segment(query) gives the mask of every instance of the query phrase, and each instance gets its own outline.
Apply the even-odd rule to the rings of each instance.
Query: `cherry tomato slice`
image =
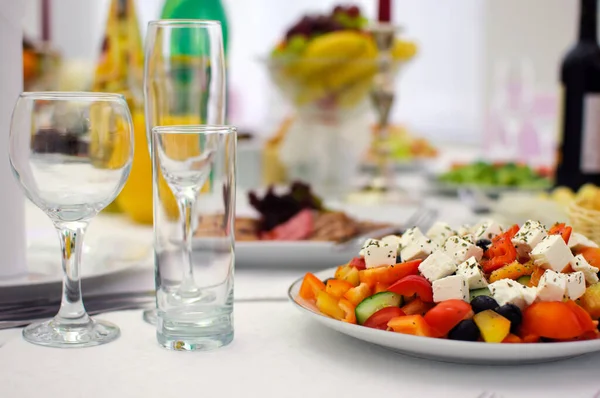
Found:
[[[367,319],[363,325],[364,326],[376,329],[387,330],[388,326],[388,322],[393,318],[401,316],[405,316],[404,312],[398,307],[387,307],[378,311],[373,314]]]
[[[470,304],[461,300],[453,299],[451,300],[443,301],[427,312],[424,317],[425,321],[438,333],[438,337],[444,336],[459,323],[463,320],[469,318],[472,314],[472,310]]]

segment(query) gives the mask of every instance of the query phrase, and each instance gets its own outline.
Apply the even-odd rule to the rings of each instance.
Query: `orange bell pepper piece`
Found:
[[[359,278],[361,283],[366,283],[373,287],[379,282],[390,285],[402,278],[409,275],[418,275],[418,268],[422,260],[418,259],[385,267],[370,268],[365,270],[359,271]]]
[[[384,283],[378,282],[377,282],[374,287],[374,294],[385,291],[388,289],[389,285]]]
[[[394,332],[413,335],[418,336],[430,337],[434,337],[436,333],[430,327],[425,320],[423,316],[419,315],[408,315],[392,318],[388,323],[388,327],[392,329]]]
[[[352,284],[343,280],[331,279],[328,280],[326,285],[325,292],[335,298],[339,299],[349,290],[354,287]]]
[[[523,342],[521,338],[519,336],[512,334],[507,335],[505,338],[501,343],[521,343]]]
[[[355,305],[354,305],[348,300],[343,298],[339,300],[338,305],[344,312],[345,314],[345,318],[344,316],[343,321],[350,323],[356,324],[357,323],[355,311]]]
[[[304,278],[299,293],[300,297],[307,300],[316,299],[319,292],[325,290],[325,284],[312,273],[307,273]]]
[[[542,276],[545,272],[546,270],[538,266],[534,265],[533,271],[531,275],[530,280],[528,284],[529,287],[537,287]]]
[[[429,310],[436,305],[433,303],[426,303],[419,298],[416,298],[409,303],[401,307],[402,311],[407,315],[425,315]]]
[[[597,330],[593,320],[589,313],[584,309],[573,301],[569,299],[565,304],[571,309],[576,316],[583,331],[584,332],[596,331]]]
[[[368,297],[371,296],[372,292],[371,287],[365,283],[361,283],[360,285],[349,290],[342,296],[355,306]]]

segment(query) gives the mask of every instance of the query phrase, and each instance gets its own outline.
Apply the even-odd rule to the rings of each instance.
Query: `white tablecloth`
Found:
[[[141,310],[106,314],[101,317],[121,326],[122,336],[116,342],[93,348],[68,350],[52,349],[31,345],[22,340],[19,329],[0,331],[0,398],[19,398],[44,396],[65,398],[76,397],[170,397],[181,395],[228,397],[339,397],[349,398],[371,396],[418,397],[487,397],[521,398],[547,397],[592,398],[600,389],[600,354],[550,364],[519,367],[493,367],[446,364],[407,357],[343,336],[307,319],[287,302],[242,302],[234,305],[236,336],[231,346],[211,352],[201,353],[168,352],[157,345],[153,328],[142,321]],[[301,269],[278,270],[236,269],[236,299],[264,297],[285,297],[289,285],[306,271]],[[109,276],[84,284],[84,291],[91,293],[145,290],[153,288],[152,264],[148,262],[126,272]],[[449,199],[429,198],[426,203],[440,210],[440,218],[457,225],[470,219],[470,212],[458,203]],[[13,296],[23,295],[48,294],[48,289],[12,291]],[[149,240],[152,235],[148,229],[134,227],[139,238]],[[96,222],[98,232],[107,231],[109,227]],[[58,286],[51,294],[60,294]]]

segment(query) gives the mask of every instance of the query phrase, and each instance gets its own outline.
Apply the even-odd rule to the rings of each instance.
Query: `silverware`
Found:
[[[417,227],[420,229],[425,231],[429,229],[437,217],[438,213],[437,210],[421,207],[402,225],[396,225],[379,229],[348,238],[344,240],[336,242],[333,248],[337,251],[344,251],[361,245],[367,238],[380,238],[384,236],[393,234],[398,235],[402,234],[405,229],[412,227]]]
[[[36,300],[34,301],[19,303],[11,303],[12,307],[7,310],[6,304],[2,304],[3,308],[0,308],[0,330],[26,326],[34,322],[47,320],[52,318],[58,310],[60,303],[46,300]],[[106,294],[94,296],[95,300],[106,300],[102,302],[92,300],[85,303],[88,314],[93,315],[110,312],[148,308],[154,301],[154,292],[135,292],[131,293]],[[236,303],[273,302],[288,302],[288,297],[253,297],[251,298],[244,298],[235,300]],[[32,302],[45,302],[45,304],[37,304],[33,306],[28,304]]]

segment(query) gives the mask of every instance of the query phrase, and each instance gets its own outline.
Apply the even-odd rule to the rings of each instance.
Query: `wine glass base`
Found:
[[[157,321],[157,309],[155,308],[151,308],[153,309],[148,309],[143,312],[143,320],[147,323],[155,326]]]
[[[44,346],[60,348],[78,348],[95,346],[107,343],[116,340],[120,335],[120,329],[112,323],[100,320],[94,320],[90,318],[89,322],[84,324],[70,325],[66,325],[54,319],[40,323],[31,324],[23,330],[23,336],[25,340],[31,343]]]

